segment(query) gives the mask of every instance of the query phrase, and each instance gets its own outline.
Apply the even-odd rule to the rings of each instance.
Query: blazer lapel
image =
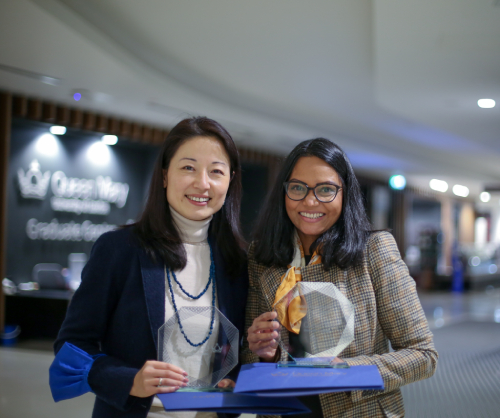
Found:
[[[151,330],[156,350],[158,347],[158,329],[164,324],[165,310],[165,288],[164,267],[163,263],[155,263],[148,254],[147,255],[143,250],[140,255],[140,259],[142,279]]]
[[[261,277],[262,294],[264,295],[266,304],[269,308],[269,311],[272,311],[274,303],[276,293],[281,282],[282,276],[287,272],[287,268],[277,268],[271,267],[264,271]]]
[[[210,236],[208,239],[212,250],[214,259],[215,267],[215,275],[217,298],[218,304],[218,308],[223,315],[230,320],[232,316],[230,298],[230,283],[227,277],[222,256],[219,251],[213,239]]]

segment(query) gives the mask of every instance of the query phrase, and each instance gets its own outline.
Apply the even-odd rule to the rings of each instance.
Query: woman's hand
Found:
[[[156,361],[147,361],[135,376],[133,385],[131,390],[130,395],[142,398],[161,393],[168,393],[173,392],[181,387],[185,387],[188,381],[186,372],[180,368],[164,362]]]
[[[235,387],[235,383],[233,380],[229,379],[223,379],[218,383],[218,387],[221,388],[233,388]]]
[[[248,335],[247,339],[249,343],[250,350],[265,361],[272,361],[275,355],[278,344],[277,339],[279,335],[277,330],[280,326],[278,322],[273,320],[277,317],[277,312],[267,312],[254,319],[252,326],[248,330]]]

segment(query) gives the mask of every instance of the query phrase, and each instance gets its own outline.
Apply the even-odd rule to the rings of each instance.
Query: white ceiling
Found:
[[[307,0],[209,0],[0,0],[0,88],[168,127],[187,115],[204,114],[223,122],[240,144],[286,154],[301,140],[322,135],[337,142],[346,150],[356,169],[383,179],[395,173],[405,174],[410,184],[426,187],[432,177],[468,185],[474,195],[486,184],[500,184],[500,0]],[[7,66],[61,79],[58,85],[43,84],[35,78],[13,73]],[[493,109],[480,109],[475,102],[484,97],[495,99],[499,105]],[[77,103],[71,98],[75,89],[85,89],[84,99]]]

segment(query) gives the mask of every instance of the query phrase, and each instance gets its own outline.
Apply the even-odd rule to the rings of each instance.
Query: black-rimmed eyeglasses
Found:
[[[339,191],[342,187],[332,183],[319,183],[313,187],[309,187],[307,184],[296,180],[284,182],[284,187],[287,195],[291,200],[298,201],[303,200],[308,194],[309,190],[313,190],[313,192],[317,200],[324,203],[328,203],[333,201],[336,197]]]

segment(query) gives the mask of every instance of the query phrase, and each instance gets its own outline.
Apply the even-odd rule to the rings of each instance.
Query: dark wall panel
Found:
[[[62,136],[56,136],[57,152],[47,156],[47,149],[40,149],[37,142],[40,136],[47,133],[50,125],[22,120],[13,122],[8,181],[7,277],[16,282],[30,282],[33,266],[38,263],[57,263],[66,268],[69,253],[89,253],[93,243],[102,232],[135,219],[142,209],[157,148],[138,144],[120,143],[109,148],[109,163],[99,165],[97,161],[103,156],[100,152],[93,158],[89,158],[88,151],[90,145],[100,140],[100,135],[77,130],[69,132]]]
[[[243,162],[242,167],[242,179],[243,193],[241,213],[241,222],[243,234],[247,240],[251,240],[251,236],[259,212],[263,205],[267,192],[269,175],[268,174],[268,168],[263,165]]]

